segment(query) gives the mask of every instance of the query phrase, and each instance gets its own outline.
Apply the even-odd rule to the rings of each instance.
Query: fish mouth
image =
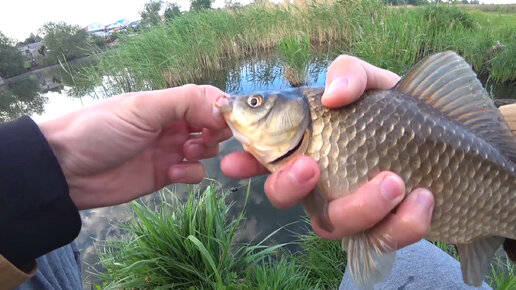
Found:
[[[229,113],[232,111],[233,105],[233,99],[235,98],[229,95],[223,94],[219,96],[218,96],[216,100],[215,101],[214,106],[218,109],[223,113]]]

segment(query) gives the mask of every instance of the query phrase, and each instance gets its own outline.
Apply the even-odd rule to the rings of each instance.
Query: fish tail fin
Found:
[[[357,287],[364,289],[372,289],[374,285],[385,280],[387,276],[391,273],[392,267],[396,258],[395,248],[393,248],[393,242],[389,236],[379,236],[369,231],[367,231],[342,240],[342,247],[347,252],[348,262],[345,270],[349,272]]]
[[[506,238],[495,236],[478,239],[468,244],[458,244],[457,247],[460,257],[461,268],[464,281],[466,284],[478,287],[482,284],[483,279],[489,268],[489,265],[495,254]]]

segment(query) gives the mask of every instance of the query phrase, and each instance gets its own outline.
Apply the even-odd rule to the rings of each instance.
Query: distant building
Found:
[[[140,21],[138,20],[131,22],[128,24],[128,27],[130,27],[134,29],[136,29],[139,25]]]
[[[113,23],[109,24],[104,27],[104,31],[106,32],[115,31],[121,31],[126,29],[129,23],[125,18],[123,18]]]
[[[106,35],[104,28],[104,25],[100,23],[91,23],[91,24],[85,27],[84,29],[88,34],[92,34],[105,37]]]
[[[26,60],[26,61],[30,62],[30,66],[34,66],[37,64],[38,58],[42,56],[40,49],[42,42],[34,42],[36,43],[31,43],[18,46],[18,50],[25,56]]]
[[[86,32],[91,33],[102,31],[104,31],[104,25],[100,23],[92,23],[85,27]]]

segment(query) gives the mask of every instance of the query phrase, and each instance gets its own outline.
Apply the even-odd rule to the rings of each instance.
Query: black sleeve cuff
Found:
[[[68,186],[60,166],[48,143],[36,124],[29,117],[23,117],[14,121],[0,125],[0,253],[13,264],[20,267],[40,256],[69,243],[78,235],[81,225],[80,217],[77,209],[69,195]]]

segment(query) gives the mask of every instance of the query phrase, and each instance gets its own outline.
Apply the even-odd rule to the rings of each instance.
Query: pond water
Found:
[[[0,98],[0,123],[24,115],[30,115],[37,122],[42,122],[95,103],[102,100],[95,95],[87,95],[78,98],[70,97],[67,92],[71,89],[60,71],[48,71],[43,75],[29,75],[19,78],[20,82],[12,82],[4,86],[3,93]],[[304,214],[300,207],[280,211],[269,204],[263,190],[263,186],[266,176],[260,176],[251,179],[251,193],[246,206],[246,226],[239,235],[239,241],[261,240],[279,228],[288,225],[285,229],[273,238],[274,242],[287,242],[292,240],[292,234],[288,231],[299,232],[305,231],[306,225],[299,221]],[[200,79],[195,83],[212,84],[232,94],[244,94],[262,90],[286,88],[291,87],[283,77],[283,69],[276,57],[269,57],[264,59],[252,59],[232,64],[225,70]],[[83,276],[86,280],[85,288],[89,288],[88,282],[95,283],[99,281],[94,273],[102,269],[97,263],[98,259],[96,246],[101,241],[118,238],[123,234],[117,224],[131,219],[131,209],[129,204],[115,206],[84,211],[80,212],[83,223],[81,232],[76,241],[81,251],[83,262]],[[220,145],[221,152],[219,156],[204,161],[208,177],[217,180],[223,189],[232,191],[227,199],[233,203],[232,215],[236,216],[242,209],[250,179],[239,180],[228,178],[220,172],[219,165],[221,157],[233,151],[242,150],[241,145],[233,138]],[[326,68],[331,60],[315,57],[310,64],[309,85],[323,86],[325,81]],[[169,187],[182,199],[186,198],[187,186],[178,184]],[[157,193],[143,198],[143,202],[153,202],[157,197]],[[52,87],[52,91],[38,91],[38,81],[40,89]]]
[[[30,115],[38,123],[101,101],[99,97],[92,94],[73,98],[67,95],[71,88],[65,74],[59,70],[47,70],[35,75],[27,75],[17,78],[16,82],[9,82],[0,86],[0,123],[24,115]],[[246,208],[246,225],[239,236],[240,241],[261,240],[279,227],[288,226],[272,239],[276,242],[287,242],[292,240],[292,232],[302,232],[306,230],[306,224],[299,222],[304,214],[300,206],[287,210],[278,210],[270,205],[263,191],[264,175],[251,179],[251,193]],[[252,59],[230,64],[223,72],[211,73],[195,82],[201,84],[212,84],[232,94],[245,94],[262,90],[288,88],[290,86],[283,76],[283,68],[277,58],[272,57]],[[131,219],[131,211],[129,203],[117,206],[95,209],[81,212],[83,224],[81,232],[76,241],[81,251],[83,260],[83,276],[92,283],[98,282],[94,273],[101,270],[97,263],[98,259],[95,246],[100,243],[95,242],[118,238],[123,234],[116,224]],[[219,156],[204,161],[208,176],[218,181],[225,190],[232,189],[228,199],[234,203],[232,212],[237,215],[242,209],[249,180],[238,180],[229,178],[220,173],[219,164],[221,157],[233,151],[241,150],[241,145],[232,138],[220,145],[221,151]],[[315,56],[311,61],[308,85],[324,86],[327,65],[332,61],[326,57]],[[185,199],[187,188],[183,184],[169,187],[181,198]],[[511,98],[514,90],[510,88],[506,94],[501,88],[492,88],[491,92],[502,92],[497,98]],[[146,202],[151,202],[158,196],[154,194],[142,199]],[[84,288],[89,288],[88,282]]]

